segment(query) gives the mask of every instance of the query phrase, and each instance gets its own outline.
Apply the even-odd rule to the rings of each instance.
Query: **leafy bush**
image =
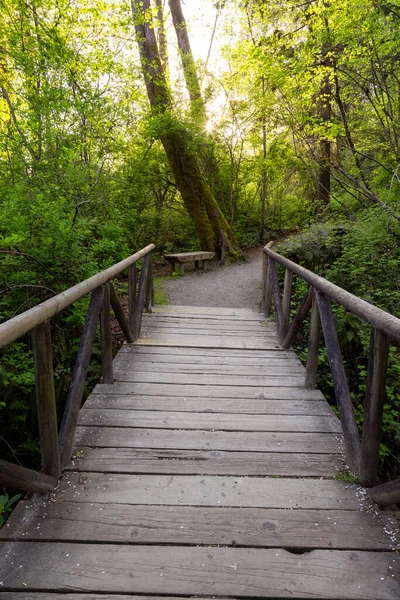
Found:
[[[278,250],[288,258],[323,276],[357,296],[362,298],[395,315],[400,315],[400,225],[379,208],[370,208],[359,213],[356,220],[338,225],[332,223],[316,224],[300,235],[281,244]],[[343,308],[333,303],[333,312],[357,422],[362,429],[370,337],[370,326]],[[389,354],[381,449],[382,471],[399,472],[400,456],[400,427],[399,422],[400,400],[400,355],[398,346],[391,346]],[[318,385],[334,406],[335,402],[333,387],[326,350],[322,344],[319,356]],[[302,360],[306,360],[309,321],[306,321],[303,331],[298,338],[296,348]],[[293,306],[297,306],[306,291],[305,281],[298,278],[294,278]]]

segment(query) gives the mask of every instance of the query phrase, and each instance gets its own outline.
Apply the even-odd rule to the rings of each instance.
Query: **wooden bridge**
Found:
[[[307,598],[347,600],[398,600],[400,593],[400,561],[397,551],[396,523],[392,511],[381,511],[371,499],[387,504],[399,501],[399,482],[376,486],[387,350],[390,339],[400,340],[399,321],[274,253],[269,247],[264,248],[263,315],[251,310],[171,306],[157,307],[142,317],[143,307],[152,310],[151,245],[129,259],[0,326],[0,347],[33,330],[43,474],[0,461],[0,484],[43,493],[31,495],[19,504],[0,534],[0,600],[95,600],[211,598]],[[371,323],[373,328],[363,439],[359,441],[328,299],[337,301]],[[91,290],[93,294],[63,420],[58,432],[52,375],[50,318]],[[321,326],[329,357],[341,420],[337,418],[315,385]],[[97,385],[81,410],[82,393],[99,316],[102,336],[103,382]],[[311,306],[312,310],[308,363],[305,369],[289,346]],[[312,286],[289,326],[290,289],[293,273],[305,278]],[[129,268],[129,319],[125,316],[110,280],[125,268]],[[110,302],[129,343],[124,344],[113,362],[111,357]],[[347,464],[372,491],[342,480]],[[288,267],[281,301],[276,264]],[[273,295],[278,326],[268,319]],[[138,292],[136,262],[143,259]]]

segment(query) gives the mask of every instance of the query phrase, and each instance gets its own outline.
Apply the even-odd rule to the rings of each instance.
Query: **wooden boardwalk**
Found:
[[[136,344],[123,346],[114,363],[115,385],[97,385],[81,411],[76,440],[76,457],[68,466],[56,491],[46,498],[37,497],[21,502],[1,532],[0,600],[43,600],[146,599],[187,597],[398,600],[400,596],[400,572],[393,518],[370,506],[363,489],[336,478],[344,468],[340,424],[320,392],[304,389],[304,369],[292,351],[283,351],[277,342],[274,323],[262,324],[260,315],[250,310],[162,306],[143,319],[142,337]]]

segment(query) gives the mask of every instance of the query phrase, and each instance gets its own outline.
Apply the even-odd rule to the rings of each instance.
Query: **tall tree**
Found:
[[[131,4],[140,56],[148,97],[152,110],[153,117],[159,128],[159,137],[165,150],[178,189],[185,205],[193,220],[203,249],[216,251],[219,260],[236,259],[240,254],[240,249],[234,235],[204,179],[201,172],[189,132],[174,116],[171,96],[162,65],[152,20],[150,0],[132,0]]]

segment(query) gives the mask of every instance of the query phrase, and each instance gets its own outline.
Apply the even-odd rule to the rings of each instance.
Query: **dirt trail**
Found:
[[[239,263],[223,267],[212,266],[208,271],[187,272],[183,277],[179,277],[163,282],[163,287],[171,305],[206,306],[240,308],[250,308],[259,309],[261,297],[262,254],[261,249],[254,249],[247,254],[248,263]]]

